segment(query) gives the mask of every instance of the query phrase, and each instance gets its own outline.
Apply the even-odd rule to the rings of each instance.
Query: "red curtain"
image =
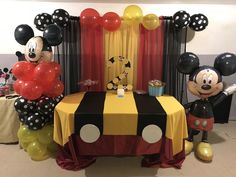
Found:
[[[104,59],[103,38],[103,26],[99,25],[93,27],[89,27],[82,24],[81,25],[81,80],[82,82],[81,87],[81,91],[87,91],[88,87],[83,86],[83,81],[88,80],[97,81],[97,83],[93,85],[88,89],[91,91],[103,91],[104,89]]]
[[[140,31],[140,37],[138,53],[138,57],[137,76],[137,90],[143,90],[147,91],[148,87],[148,81],[155,79],[161,80],[162,79],[163,65],[163,59],[164,37],[164,22],[162,16],[160,19],[160,25],[157,29],[153,30],[149,30],[145,29],[141,24]]]

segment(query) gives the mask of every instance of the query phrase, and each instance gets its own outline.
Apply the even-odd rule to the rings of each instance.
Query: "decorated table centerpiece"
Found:
[[[148,82],[148,91],[150,96],[162,96],[164,92],[164,89],[165,83],[161,82],[163,81],[157,80],[152,80]]]

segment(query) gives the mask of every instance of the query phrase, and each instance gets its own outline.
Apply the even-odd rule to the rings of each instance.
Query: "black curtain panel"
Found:
[[[80,50],[81,46],[80,45],[81,41],[80,32],[80,21],[79,17],[72,17],[71,15],[69,25],[65,28],[63,30],[63,41],[60,45],[56,47],[55,61],[59,63],[60,64],[62,68],[62,72],[61,79],[65,86],[64,93],[66,95],[80,91],[79,90],[79,86],[81,66],[81,57]]]
[[[172,17],[164,17],[164,24],[165,28],[164,37],[164,41],[163,68],[163,80],[166,84],[165,93],[173,96],[177,99],[183,104],[187,103],[187,97],[186,80],[186,76],[178,72],[176,68],[176,63],[180,55],[186,51],[186,44],[187,30],[186,28],[180,29],[176,29],[173,24],[172,21]]]

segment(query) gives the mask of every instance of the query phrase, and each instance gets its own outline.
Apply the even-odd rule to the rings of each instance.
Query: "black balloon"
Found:
[[[215,60],[214,64],[214,68],[216,68],[223,76],[227,76],[232,74],[236,72],[236,55],[231,53],[225,53],[218,55]]]
[[[46,97],[42,97],[38,100],[37,105],[37,112],[38,110],[40,114],[45,115],[45,117],[52,113],[53,113],[55,105],[54,100],[50,98]]]
[[[20,114],[18,114],[19,118],[19,121],[23,123],[24,125],[25,123],[25,122],[28,116],[27,116],[23,114],[18,113]]]
[[[190,15],[185,11],[181,10],[181,11],[176,12],[173,17],[173,22],[175,27],[180,29],[186,27],[187,27],[187,26],[190,22]]]
[[[63,9],[57,9],[53,12],[52,17],[55,24],[61,27],[65,27],[67,26],[69,21],[69,17],[70,17],[68,12]]]
[[[192,30],[197,31],[201,31],[205,29],[208,25],[208,19],[205,15],[201,14],[195,14],[190,17],[190,22],[189,26]]]
[[[18,26],[17,26],[14,33],[15,40],[22,45],[25,45],[28,41],[28,40],[34,36],[34,34],[33,30],[29,25],[23,24]]]
[[[35,102],[28,100],[22,97],[20,97],[16,99],[14,104],[16,111],[20,114],[24,115],[28,115],[35,111],[36,106]]]
[[[53,24],[52,24],[48,26],[47,26],[44,32],[43,31],[43,36],[51,46],[55,46],[59,45],[62,41],[62,34],[61,30],[57,25]]]
[[[55,104],[59,103],[63,98],[65,96],[62,94],[58,96],[53,98]]]
[[[35,17],[34,22],[35,25],[38,30],[43,31],[44,31],[47,26],[51,24],[53,24],[52,16],[50,14],[44,13],[40,13],[42,14],[39,14]]]
[[[45,123],[45,118],[37,112],[35,112],[35,113],[31,115],[28,117],[27,118],[25,122],[25,124],[27,127],[28,128],[31,130],[38,130],[44,127]]]
[[[196,69],[199,67],[199,59],[195,54],[190,52],[185,52],[187,53],[183,53],[179,58],[177,62],[177,70],[181,73],[186,74],[190,74]]]

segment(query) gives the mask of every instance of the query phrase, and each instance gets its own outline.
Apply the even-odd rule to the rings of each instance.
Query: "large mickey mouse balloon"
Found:
[[[199,66],[199,58],[194,54],[189,52],[181,55],[177,63],[177,70],[184,74],[189,74],[189,80],[187,84],[189,91],[194,95],[201,98],[185,105],[184,105],[186,109],[189,109],[187,120],[189,129],[189,136],[187,140],[185,140],[185,153],[188,154],[194,149],[197,157],[201,160],[208,162],[212,161],[213,155],[213,151],[211,146],[208,140],[208,132],[213,128],[214,118],[213,111],[213,107],[224,100],[228,95],[233,94],[236,90],[236,83],[223,90],[222,76],[227,76],[232,74],[236,72],[236,56],[231,53],[224,53],[216,57],[214,67],[210,66]],[[193,148],[194,144],[194,135],[199,134],[197,133],[202,132],[202,137],[201,142],[197,144],[196,148]]]
[[[35,36],[31,27],[27,25],[21,25],[17,26],[14,33],[15,39],[16,41],[22,45],[25,45],[25,51],[24,55],[26,60],[33,63],[39,63],[43,61],[51,61],[52,59],[52,50],[51,46],[55,46],[60,44],[62,41],[62,33],[60,28],[56,25],[53,24],[48,26],[45,29],[47,32],[44,31],[44,35],[42,36]]]

